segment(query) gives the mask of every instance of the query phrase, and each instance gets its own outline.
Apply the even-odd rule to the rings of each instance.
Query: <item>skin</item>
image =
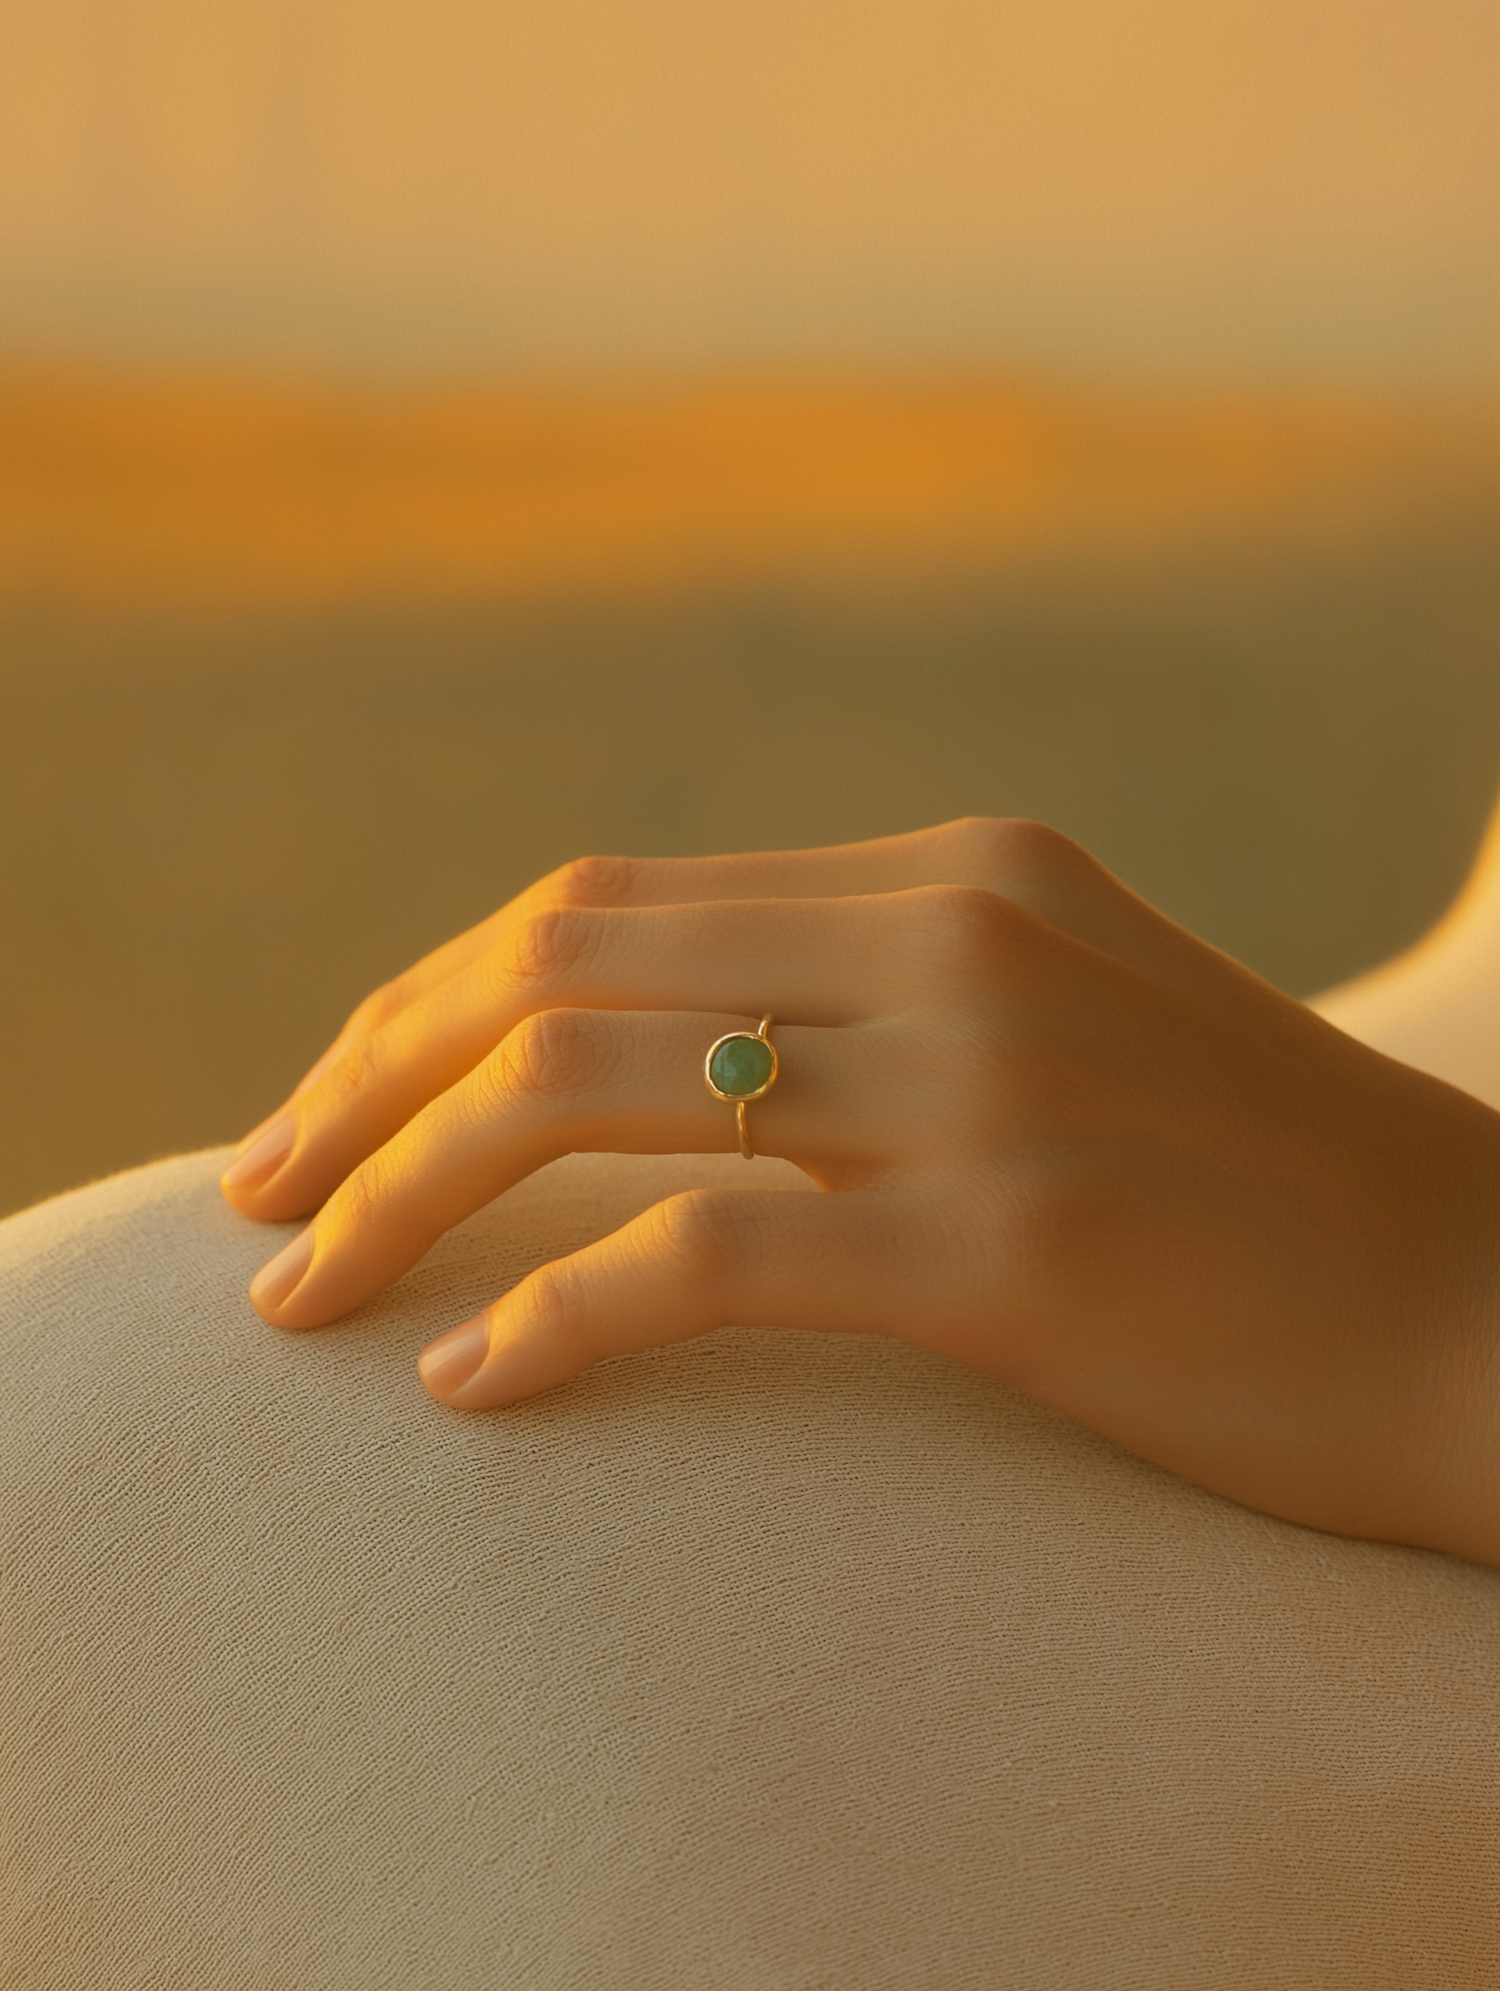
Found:
[[[1162,917],[1067,839],[1034,823],[968,820],[893,839],[823,850],[687,860],[586,859],[564,867],[367,999],[279,1114],[252,1133],[224,1177],[225,1195],[251,1218],[314,1220],[251,1284],[253,1305],[274,1326],[310,1330],[338,1318],[405,1273],[444,1231],[551,1159],[572,1151],[734,1151],[734,1112],[704,1090],[701,1059],[713,1039],[773,1012],[782,1075],[749,1115],[756,1150],[794,1161],[810,1178],[805,1194],[716,1188],[672,1197],[602,1242],[545,1266],[423,1352],[422,1378],[435,1398],[466,1411],[505,1406],[570,1379],[598,1360],[738,1323],[891,1335],[1003,1378],[1147,1458],[1248,1505],[1321,1529],[1441,1549],[1500,1565],[1500,1116],[1464,1093],[1371,1051]]]

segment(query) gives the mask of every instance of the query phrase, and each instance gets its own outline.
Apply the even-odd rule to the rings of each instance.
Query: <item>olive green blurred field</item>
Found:
[[[864,838],[971,812],[1037,815],[1072,833],[1171,914],[1298,994],[1343,978],[1413,939],[1459,883],[1500,779],[1500,532],[1483,507],[1431,529],[1334,548],[1184,554],[1138,566],[1081,561],[982,582],[870,592],[751,587],[614,604],[177,617],[11,608],[0,626],[0,1209],[174,1149],[230,1139],[273,1106],[363,991],[568,856],[583,851],[690,852]]]

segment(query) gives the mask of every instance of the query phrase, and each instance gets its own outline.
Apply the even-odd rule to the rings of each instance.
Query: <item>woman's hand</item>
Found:
[[[688,860],[585,859],[563,869],[369,998],[283,1110],[250,1137],[223,1182],[235,1207],[260,1220],[319,1214],[250,1287],[263,1318],[299,1330],[330,1322],[399,1277],[451,1226],[551,1159],[572,1151],[732,1151],[735,1115],[703,1086],[703,1055],[716,1037],[774,1014],[781,1076],[747,1111],[756,1150],[792,1160],[812,1179],[805,1195],[715,1188],[674,1197],[601,1242],[542,1268],[423,1353],[423,1380],[443,1402],[474,1409],[509,1404],[575,1375],[599,1359],[735,1323],[889,1334],[1005,1378],[1141,1454],[1247,1504],[1323,1528],[1500,1559],[1500,1117],[1463,1094],[1371,1052],[1155,913],[1066,838],[1027,822],[964,821],[905,837],[820,851]]]

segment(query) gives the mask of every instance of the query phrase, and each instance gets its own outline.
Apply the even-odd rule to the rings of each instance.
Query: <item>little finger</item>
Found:
[[[893,1190],[832,1195],[701,1190],[671,1198],[600,1242],[539,1269],[482,1313],[428,1346],[418,1364],[429,1393],[458,1409],[503,1407],[568,1380],[604,1359],[697,1336],[734,1323],[831,1332],[900,1333],[921,1320],[931,1273],[914,1195]]]

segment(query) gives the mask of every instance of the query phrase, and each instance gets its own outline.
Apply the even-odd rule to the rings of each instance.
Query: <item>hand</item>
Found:
[[[463,1409],[507,1405],[575,1375],[599,1359],[735,1323],[888,1334],[1002,1377],[1150,1459],[1247,1504],[1319,1527],[1500,1559],[1500,1118],[1471,1098],[1365,1048],[1153,911],[1068,840],[1030,822],[966,821],[899,838],[826,850],[688,860],[585,859],[562,869],[368,999],[283,1110],[249,1138],[223,1182],[234,1205],[257,1219],[317,1218],[251,1285],[252,1302],[273,1325],[310,1329],[342,1315],[404,1273],[444,1231],[549,1160],[572,1151],[719,1152],[736,1147],[733,1111],[705,1091],[702,1058],[714,1038],[773,1013],[782,1075],[748,1113],[756,1150],[792,1160],[811,1178],[805,1194],[716,1188],[674,1197],[601,1242],[542,1268],[422,1355],[432,1394]]]

